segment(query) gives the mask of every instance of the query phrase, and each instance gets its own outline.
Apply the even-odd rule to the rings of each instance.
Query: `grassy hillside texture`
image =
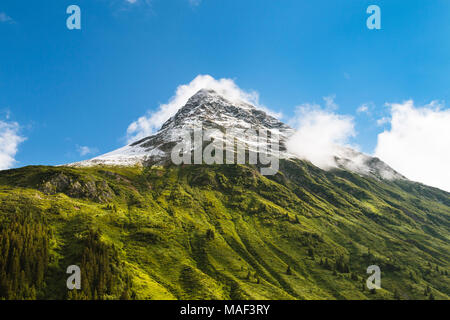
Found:
[[[325,172],[305,162],[282,161],[279,174],[271,177],[260,176],[256,168],[237,165],[133,168],[115,167],[77,168],[59,167],[28,167],[0,172],[0,298],[14,299],[293,299],[449,299],[450,292],[450,193],[406,181],[384,182],[343,171]],[[77,264],[82,270],[82,290],[71,292],[66,289],[66,267]],[[365,285],[367,267],[373,263],[381,268],[381,289],[370,292]]]

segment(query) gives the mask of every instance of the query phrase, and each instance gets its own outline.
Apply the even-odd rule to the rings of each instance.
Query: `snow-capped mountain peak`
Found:
[[[214,90],[202,89],[192,96],[183,107],[179,109],[177,113],[165,122],[157,133],[106,154],[84,161],[72,164],[70,166],[119,165],[133,165],[137,164],[146,165],[166,163],[170,158],[171,148],[180,141],[182,135],[185,131],[198,128],[206,129],[217,129],[224,133],[229,128],[247,130],[245,129],[264,130],[280,135],[281,149],[283,149],[284,141],[292,131],[290,127],[252,105],[243,101],[234,101],[218,94]]]
[[[286,141],[296,132],[292,128],[258,108],[244,101],[227,98],[210,89],[202,89],[192,96],[183,107],[179,109],[177,113],[166,121],[158,132],[154,134],[116,150],[89,160],[70,164],[69,166],[82,167],[100,165],[117,165],[122,166],[141,165],[146,166],[171,162],[171,152],[174,146],[181,141],[183,135],[186,131],[201,128],[205,130],[214,128],[223,133],[230,129],[245,130],[249,129],[266,131],[279,137],[279,151],[276,155],[282,159],[289,159],[296,158],[295,154],[289,152],[286,148]],[[341,147],[336,155],[334,167],[375,177],[379,179],[406,179],[380,160],[346,147]],[[249,149],[257,150],[261,141],[248,141],[244,135],[235,138],[248,145]],[[224,139],[219,134],[216,139]]]

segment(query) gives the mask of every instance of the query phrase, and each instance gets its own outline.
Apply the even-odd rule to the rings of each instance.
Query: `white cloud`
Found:
[[[189,0],[189,4],[192,6],[196,6],[200,5],[202,0]]]
[[[221,78],[217,80],[209,75],[199,75],[188,84],[181,85],[177,88],[174,96],[170,99],[168,103],[160,105],[156,112],[148,112],[147,115],[141,117],[137,120],[130,124],[127,130],[127,137],[129,143],[143,138],[153,134],[161,127],[164,122],[174,115],[182,107],[186,104],[189,98],[202,89],[211,89],[224,96],[231,101],[243,101],[251,104],[265,111],[269,114],[276,117],[281,117],[281,114],[272,112],[259,103],[259,94],[255,91],[248,92],[239,88],[232,79]]]
[[[153,0],[120,0],[126,2],[126,4],[128,7],[132,7],[132,6],[137,8],[141,8],[145,6],[151,6]]]
[[[335,102],[335,95],[331,95],[329,96],[323,97],[324,102],[325,100],[325,105],[327,109],[331,110],[335,110],[339,107],[338,106]]]
[[[6,120],[9,120],[11,116],[11,112],[9,108],[4,108],[6,109],[0,110],[0,114],[2,114]]]
[[[368,113],[369,109],[369,108],[368,104],[364,103],[365,104],[360,105],[357,110],[357,113]]]
[[[362,103],[357,109],[356,112],[359,114],[365,114],[371,116],[373,111],[374,113],[376,110],[376,105],[372,102],[364,102],[366,103]]]
[[[14,23],[14,20],[5,13],[4,12],[0,12],[0,22],[5,23]]]
[[[98,152],[98,150],[97,148],[93,148],[86,146],[77,146],[77,150],[81,157],[82,156],[88,155],[90,154],[94,154]]]
[[[309,160],[315,165],[323,169],[328,169],[336,166],[334,156],[340,153],[343,146],[348,146],[350,138],[356,135],[354,126],[353,117],[337,114],[330,110],[325,110],[316,105],[306,104],[301,106],[297,107],[296,118],[290,122],[290,125],[296,129],[295,134],[288,140],[287,145],[288,151],[303,159]],[[328,108],[331,103],[325,99]],[[337,107],[334,103],[333,108]]]
[[[390,122],[391,120],[391,118],[387,117],[383,117],[381,118],[376,121],[378,126],[381,126]]]
[[[400,104],[389,104],[391,113],[390,124],[391,128],[379,134],[375,155],[380,158],[409,179],[440,188],[450,192],[450,109],[445,109],[435,102],[422,107],[415,107],[414,101],[410,100]]]
[[[25,138],[19,135],[19,131],[20,127],[17,122],[7,122],[0,120],[0,170],[11,168],[16,162],[14,157],[18,151],[18,147],[21,142],[25,141]]]

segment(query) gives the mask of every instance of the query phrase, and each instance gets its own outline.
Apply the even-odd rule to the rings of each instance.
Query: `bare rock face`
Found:
[[[114,193],[105,180],[96,181],[92,180],[88,181],[82,181],[78,180],[74,177],[69,176],[63,173],[59,173],[42,182],[38,189],[46,194],[52,194],[63,193],[70,197],[79,198],[87,198],[96,202],[105,203],[110,201],[113,197]]]

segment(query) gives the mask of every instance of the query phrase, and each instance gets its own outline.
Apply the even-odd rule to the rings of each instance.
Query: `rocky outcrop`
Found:
[[[43,181],[39,188],[44,194],[52,194],[63,193],[70,197],[79,198],[86,198],[97,202],[104,203],[108,202],[114,197],[114,193],[105,180],[82,180],[72,176],[63,173],[59,173]]]

